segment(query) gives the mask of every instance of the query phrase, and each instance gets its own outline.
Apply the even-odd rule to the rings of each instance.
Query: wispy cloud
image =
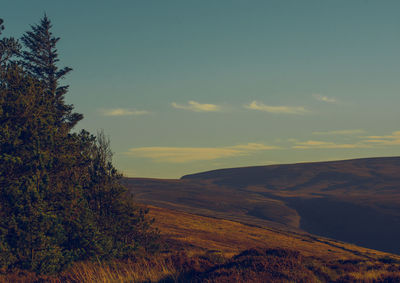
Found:
[[[316,100],[328,103],[335,103],[338,101],[335,98],[321,95],[322,94],[314,94],[312,95]]]
[[[365,130],[359,129],[352,129],[348,130],[343,130],[325,131],[316,131],[311,134],[315,135],[350,135],[365,134]]]
[[[197,112],[217,112],[221,110],[221,107],[217,105],[213,104],[204,104],[194,101],[189,101],[188,104],[184,105],[175,103],[176,102],[171,103],[172,107],[176,108],[177,109],[182,109]]]
[[[257,101],[252,101],[250,104],[244,105],[245,108],[253,110],[263,111],[271,113],[280,114],[305,114],[309,112],[308,110],[303,107],[299,106],[273,106],[267,105]]]
[[[227,147],[234,149],[247,152],[254,151],[271,150],[275,149],[279,149],[281,147],[276,146],[268,145],[257,143],[246,143],[248,144],[244,144]]]
[[[400,131],[396,131],[391,134],[392,135],[374,136],[366,136],[364,142],[377,145],[400,145]]]
[[[150,112],[145,110],[138,110],[122,108],[116,108],[112,109],[102,109],[101,111],[104,116],[137,116],[150,114]]]
[[[368,148],[376,148],[384,146],[400,146],[400,131],[396,131],[389,135],[373,136],[357,136],[357,140],[351,143],[339,143],[332,141],[309,140],[302,142],[295,139],[291,139],[288,141],[294,144],[292,147],[294,149],[345,149]],[[363,130],[338,130],[340,131],[317,132],[312,133],[318,135],[344,135],[361,134],[366,132]]]
[[[364,148],[368,148],[371,147],[367,145],[359,142],[354,143],[350,143],[344,144],[332,142],[323,141],[309,140],[310,141],[302,142],[296,142],[296,144],[291,148],[298,149],[347,149]]]
[[[132,156],[152,159],[153,161],[171,163],[181,163],[197,161],[212,160],[223,158],[247,155],[260,151],[279,149],[279,147],[255,143],[250,143],[246,144],[223,147],[146,147],[132,148],[125,154]]]

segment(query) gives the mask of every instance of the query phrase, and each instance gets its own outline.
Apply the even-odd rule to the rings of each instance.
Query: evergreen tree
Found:
[[[157,232],[151,228],[151,221],[147,221],[145,217],[148,211],[136,205],[132,197],[127,190],[119,182],[122,176],[115,168],[112,163],[112,158],[113,154],[111,150],[109,137],[108,139],[102,131],[97,134],[95,141],[90,149],[91,153],[91,163],[89,167],[89,178],[85,192],[91,209],[96,217],[96,221],[101,233],[103,241],[108,250],[105,250],[106,256],[112,256],[123,257],[131,255],[139,249],[146,250],[156,249],[158,245],[153,245],[157,236]]]
[[[17,266],[42,272],[52,272],[62,264],[62,257],[61,250],[57,243],[57,238],[62,228],[56,214],[51,210],[51,204],[48,200],[50,191],[48,169],[51,163],[51,159],[46,145],[53,134],[54,128],[44,117],[51,109],[43,96],[43,87],[41,83],[24,74],[21,68],[12,63],[1,76],[0,91],[0,126],[0,160],[1,168],[0,172],[1,226],[1,236],[4,245],[10,254],[7,256],[10,266]]]
[[[11,37],[9,38],[4,38],[0,39],[0,68],[4,69],[5,66],[10,62],[11,58],[19,53],[20,47],[19,43],[13,38]],[[1,36],[3,30],[4,30],[3,20],[1,18],[0,21],[0,34]]]
[[[53,101],[57,116],[57,120],[63,124],[57,125],[66,127],[65,131],[67,132],[75,126],[83,117],[81,114],[76,113],[72,113],[73,107],[72,105],[66,105],[64,101],[64,97],[68,90],[68,85],[60,85],[60,80],[66,76],[72,69],[69,67],[58,68],[57,64],[59,61],[56,46],[60,38],[58,37],[54,37],[51,31],[52,26],[50,21],[46,15],[41,20],[39,25],[31,25],[32,31],[27,32],[22,36],[21,40],[24,45],[25,49],[21,54],[22,60],[21,62],[30,75],[38,79],[43,82],[50,97]]]
[[[83,116],[77,113],[73,113],[73,106],[65,103],[64,99],[68,89],[68,85],[61,85],[61,81],[72,69],[68,67],[58,68],[57,64],[59,60],[56,46],[60,38],[54,37],[51,31],[52,26],[50,21],[45,14],[38,25],[31,26],[32,30],[25,33],[21,39],[25,49],[21,52],[21,64],[29,75],[35,78],[44,85],[44,94],[52,106],[52,114],[46,118],[54,121],[52,126],[56,131],[52,136],[51,153],[53,161],[49,169],[51,194],[50,200],[53,204],[53,210],[56,211],[64,226],[65,237],[63,247],[69,252],[66,256],[74,260],[85,258],[89,255],[98,253],[98,249],[94,248],[87,236],[93,237],[92,243],[97,243],[95,237],[96,229],[91,223],[93,217],[88,211],[88,207],[84,198],[82,182],[82,173],[81,143],[85,143],[75,134],[71,133],[72,129]]]
[[[20,53],[17,41],[1,39],[0,57],[5,59],[0,65],[0,216],[0,268],[18,267],[44,273],[51,273],[60,270],[71,262],[84,259],[122,257],[131,256],[141,250],[150,250],[156,247],[157,232],[151,228],[151,222],[146,218],[147,211],[138,207],[126,190],[119,182],[121,176],[113,166],[109,140],[101,133],[96,137],[83,130],[79,134],[71,131],[74,126],[83,116],[72,112],[74,106],[65,104],[64,99],[68,86],[61,86],[60,80],[72,69],[68,68],[58,69],[56,44],[59,39],[52,36],[50,20],[45,16],[37,26],[32,26],[32,31],[25,34],[22,39],[25,49]],[[21,56],[21,60],[16,62],[11,59],[16,55]]]

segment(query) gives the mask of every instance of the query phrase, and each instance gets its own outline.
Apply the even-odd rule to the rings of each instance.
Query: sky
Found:
[[[377,0],[247,0],[180,0],[80,1],[2,0],[0,14],[5,22],[5,36],[19,37],[46,14],[52,21],[54,35],[61,37],[58,46],[61,66],[68,66],[74,69],[63,82],[71,86],[65,100],[85,117],[74,130],[86,129],[93,133],[102,130],[109,136],[114,154],[114,164],[127,177],[178,178],[186,174],[221,168],[400,155],[400,16],[400,1]]]

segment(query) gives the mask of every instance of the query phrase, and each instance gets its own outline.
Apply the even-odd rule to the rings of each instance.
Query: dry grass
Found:
[[[339,259],[359,259],[384,257],[388,255],[393,256],[400,260],[400,257],[382,252],[328,239],[313,236],[251,226],[227,220],[216,219],[157,207],[150,207],[150,215],[156,219],[155,223],[165,237],[185,244],[193,249],[204,250],[218,250],[222,252],[227,256],[231,256],[243,250],[254,247],[285,248],[299,251],[306,256],[315,256],[319,258],[332,260]]]
[[[49,277],[26,273],[16,273],[0,276],[0,282],[88,282],[92,283],[103,282],[180,282],[302,282],[310,283],[315,282],[364,282],[368,283],[377,282],[400,282],[400,265],[366,261],[326,261],[313,257],[307,257],[296,251],[285,249],[258,249],[246,250],[239,254],[227,259],[218,254],[210,252],[190,256],[185,253],[165,254],[155,258],[143,259],[136,261],[115,261],[107,263],[85,262],[76,264],[70,269],[56,277]]]
[[[137,262],[129,261],[115,261],[106,263],[86,262],[81,262],[76,264],[71,268],[61,274],[54,276],[46,276],[23,272],[17,272],[10,274],[0,276],[0,282],[52,282],[56,283],[69,282],[88,282],[92,283],[102,282],[106,283],[119,282],[158,282],[167,278],[173,280],[175,275],[179,274],[178,270],[171,264],[173,263],[160,259],[153,259],[151,260],[141,260]]]
[[[157,282],[400,282],[400,257],[331,240],[298,234],[254,227],[234,222],[152,207],[150,211],[170,247],[156,256],[134,260],[103,262],[85,262],[77,263],[63,273],[53,277],[18,271],[0,276],[0,282]]]
[[[165,259],[158,258],[160,259],[142,259],[136,262],[130,261],[117,261],[109,263],[96,263],[88,262],[76,264],[73,268],[69,270],[64,278],[66,281],[73,282],[128,282],[158,282],[167,278],[173,279],[179,272],[172,262]]]

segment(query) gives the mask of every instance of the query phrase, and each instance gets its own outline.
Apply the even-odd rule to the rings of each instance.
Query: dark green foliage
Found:
[[[68,90],[68,86],[60,86],[59,83],[62,78],[73,69],[66,67],[59,69],[57,65],[59,61],[57,52],[56,45],[60,38],[52,36],[51,28],[52,26],[50,21],[45,14],[39,25],[35,25],[31,26],[32,30],[27,32],[22,36],[21,40],[25,48],[21,53],[22,60],[20,62],[28,73],[32,76],[43,82],[46,88],[45,91],[50,94],[57,116],[57,122],[62,124],[67,129],[63,129],[68,131],[74,127],[78,121],[84,117],[80,114],[72,113],[73,107],[72,105],[66,105],[64,102],[64,96]],[[57,125],[62,129],[61,124]]]
[[[43,115],[50,115],[51,108],[42,94],[44,89],[41,84],[28,76],[24,75],[23,71],[17,65],[10,65],[1,79],[0,92],[1,109],[0,128],[0,183],[1,215],[2,223],[1,235],[5,240],[4,245],[8,247],[15,258],[13,264],[17,264],[24,268],[47,272],[52,271],[46,262],[57,260],[53,263],[60,266],[61,254],[60,249],[57,245],[57,234],[61,228],[56,214],[52,209],[52,203],[48,201],[51,197],[52,192],[49,186],[49,174],[48,170],[51,166],[52,160],[50,153],[54,128],[51,124],[52,119],[44,119]]]
[[[55,273],[75,260],[133,256],[139,250],[152,248],[156,234],[151,231],[150,223],[145,216],[147,212],[137,207],[124,188],[119,183],[120,175],[111,163],[112,155],[108,139],[101,133],[96,137],[83,130],[80,134],[71,132],[74,125],[82,118],[82,114],[72,113],[73,106],[65,104],[64,99],[68,86],[59,86],[59,80],[72,69],[68,68],[58,69],[56,44],[59,39],[52,36],[50,22],[45,16],[39,26],[32,26],[33,31],[25,34],[22,39],[25,49],[20,53],[18,43],[12,39],[0,39],[0,59],[4,58],[0,65],[0,220],[0,268],[4,269],[16,267],[35,271],[41,273]],[[20,61],[16,62],[11,59],[20,54]]]
[[[13,38],[12,37],[10,38],[4,38],[0,39],[0,67],[4,67],[4,65],[8,63],[11,59],[11,58],[19,53],[20,47],[19,43]],[[0,36],[4,28],[3,21],[4,20],[0,19]]]

